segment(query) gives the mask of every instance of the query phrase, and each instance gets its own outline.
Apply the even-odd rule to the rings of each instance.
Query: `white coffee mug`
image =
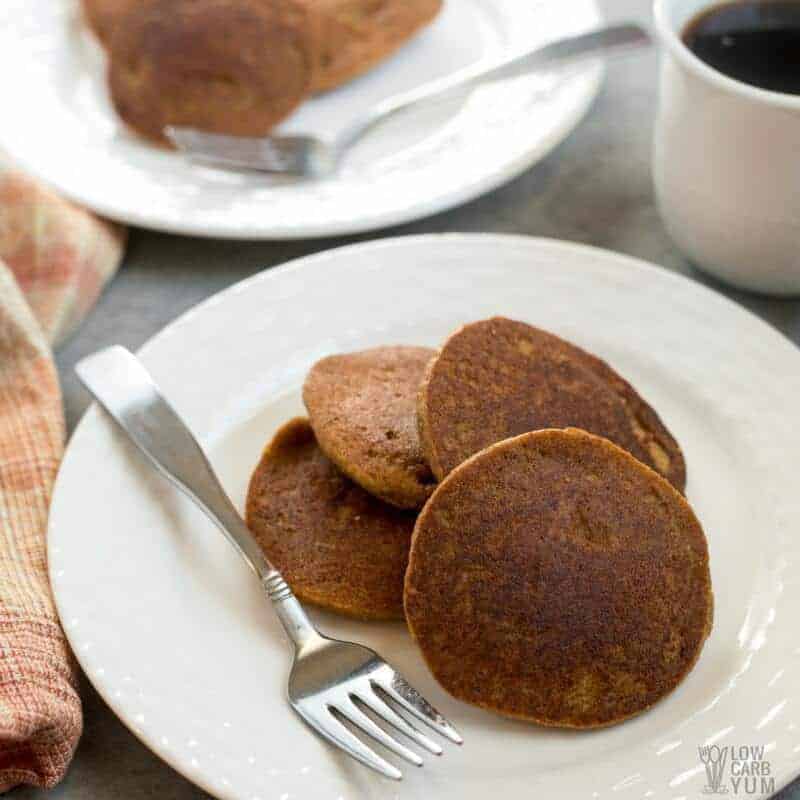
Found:
[[[657,199],[665,225],[681,250],[700,268],[737,287],[777,295],[800,294],[800,96],[767,91],[730,78],[700,61],[685,45],[680,37],[688,22],[700,12],[718,3],[713,0],[654,0],[655,23],[662,46],[659,107],[654,144],[654,177]]]

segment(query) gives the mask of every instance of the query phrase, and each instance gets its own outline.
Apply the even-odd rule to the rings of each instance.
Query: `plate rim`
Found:
[[[707,297],[745,315],[764,329],[778,336],[794,351],[800,354],[800,347],[779,329],[759,316],[753,311],[717,290],[687,275],[643,258],[592,244],[547,236],[507,233],[450,231],[432,233],[392,234],[333,247],[297,257],[263,269],[220,290],[182,312],[148,338],[135,351],[137,355],[146,355],[147,348],[157,344],[159,337],[170,334],[172,328],[181,325],[185,318],[193,316],[207,305],[214,305],[225,298],[228,293],[234,295],[262,282],[333,257],[368,248],[378,249],[411,246],[428,242],[449,244],[473,240],[494,241],[500,246],[513,243],[598,254],[626,261],[634,268],[643,270],[682,286],[688,284]],[[72,434],[83,421],[82,417]]]
[[[95,213],[120,224],[168,234],[232,241],[295,241],[370,233],[419,221],[462,206],[493,192],[522,175],[549,155],[579,126],[594,104],[604,83],[606,70],[604,64],[598,64],[594,69],[591,87],[569,113],[562,117],[557,128],[539,146],[506,163],[504,167],[485,179],[463,185],[430,201],[424,200],[406,208],[382,213],[363,223],[353,220],[349,224],[333,222],[291,227],[262,228],[245,232],[236,227],[221,225],[213,230],[187,222],[174,224],[163,223],[143,212],[133,211],[121,215],[113,205],[95,201],[89,206],[85,198],[59,182],[54,182],[45,169],[39,169],[36,160],[11,158],[33,176],[47,183],[74,202],[84,205]]]
[[[186,320],[234,295],[249,291],[255,286],[275,280],[280,280],[282,276],[328,260],[344,257],[351,251],[382,250],[430,245],[435,247],[467,244],[477,241],[494,244],[497,248],[512,246],[580,254],[584,256],[601,255],[619,262],[620,268],[627,267],[671,284],[686,286],[735,313],[743,314],[759,327],[764,335],[772,337],[776,345],[780,342],[788,357],[800,360],[800,349],[789,337],[749,309],[711,288],[685,275],[643,259],[598,246],[554,238],[498,233],[435,233],[385,237],[345,245],[292,259],[274,267],[269,267],[210,296],[183,312],[145,341],[135,352],[144,357]],[[76,646],[68,627],[62,626],[73,653],[87,679],[106,704],[131,733],[159,758],[181,775],[214,797],[235,797],[220,792],[219,788],[206,781],[202,772],[193,771],[180,763],[172,750],[161,746],[157,739],[137,730],[135,721],[128,716],[92,672],[90,658],[85,658]],[[99,406],[93,402],[82,415],[67,443],[53,489],[51,505],[62,482],[68,453],[78,435],[87,435],[84,431],[99,412]],[[60,621],[63,617],[61,596],[56,591],[51,574],[57,562],[53,551],[54,537],[51,533],[53,519],[49,517],[47,529],[47,555],[48,575]],[[777,775],[775,786],[778,793],[800,775],[800,761]],[[591,266],[591,259],[586,259],[587,266]]]

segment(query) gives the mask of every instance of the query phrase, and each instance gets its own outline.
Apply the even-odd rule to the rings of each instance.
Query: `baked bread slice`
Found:
[[[417,519],[405,583],[406,620],[434,676],[454,697],[495,712],[549,726],[589,728],[614,724],[647,709],[674,689],[694,666],[712,626],[713,604],[707,545],[701,525],[683,496],[666,480],[616,445],[582,430],[535,431],[491,446],[455,468],[439,486]]]

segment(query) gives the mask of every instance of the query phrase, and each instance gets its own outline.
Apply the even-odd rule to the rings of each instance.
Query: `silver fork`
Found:
[[[288,701],[297,714],[327,741],[388,778],[401,779],[403,773],[372,750],[343,723],[347,722],[393,753],[418,767],[424,763],[418,754],[387,733],[365,710],[432,754],[441,755],[442,747],[407,721],[393,706],[403,710],[454,743],[463,743],[459,733],[399,673],[371,649],[358,644],[331,639],[319,633],[279,572],[270,564],[220,484],[199,444],[173,408],[169,405],[141,363],[127,350],[116,345],[83,359],[75,370],[85,386],[159,471],[195,501],[215,523],[257,575],[294,647],[294,659],[288,682]]]
[[[577,61],[599,55],[623,51],[649,44],[651,40],[646,30],[639,25],[627,23],[594,29],[586,33],[565,38],[489,63],[482,62],[382,101],[348,126],[332,142],[306,135],[293,135],[252,138],[208,133],[187,127],[167,126],[165,133],[175,146],[192,160],[217,166],[309,177],[322,177],[335,172],[344,154],[376,126],[390,118],[419,104],[440,100],[484,82],[513,78],[550,65]]]

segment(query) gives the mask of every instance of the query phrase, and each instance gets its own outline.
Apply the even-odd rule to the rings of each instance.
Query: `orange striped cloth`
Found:
[[[49,346],[65,338],[91,307],[121,260],[125,232],[65,201],[37,183],[0,165],[0,793],[22,783],[50,788],[66,773],[82,730],[82,717],[74,663],[58,621],[48,581],[45,546],[48,505],[64,442],[64,422],[57,376]]]

